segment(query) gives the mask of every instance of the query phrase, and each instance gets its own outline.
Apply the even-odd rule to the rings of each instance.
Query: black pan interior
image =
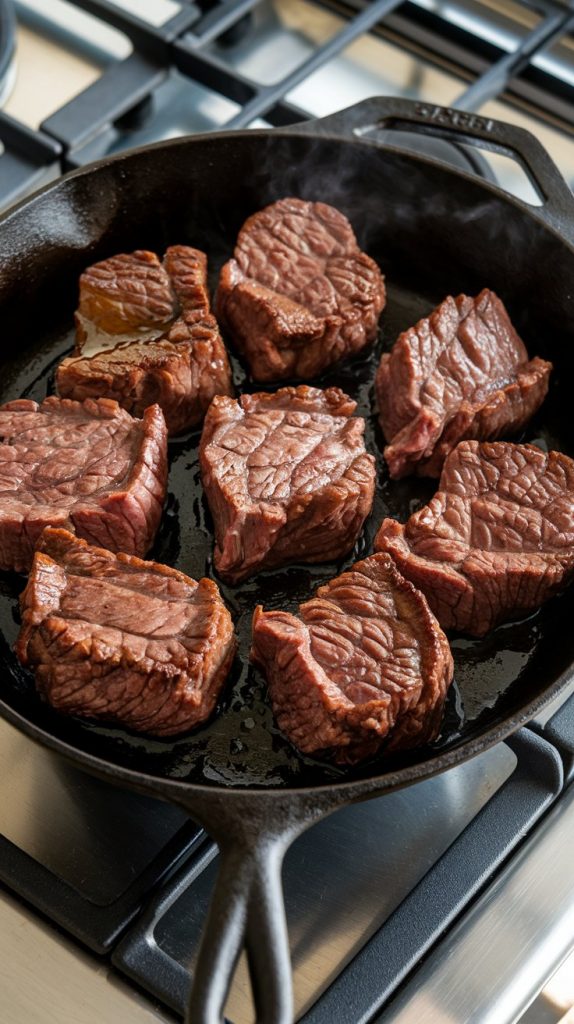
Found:
[[[208,251],[213,284],[221,263],[230,254],[238,227],[248,214],[286,193],[332,202],[349,215],[361,242],[387,275],[388,301],[378,341],[371,351],[315,381],[321,386],[337,385],[355,398],[367,424],[367,448],[377,455],[379,483],[373,512],[354,552],[343,561],[317,567],[303,565],[260,575],[235,588],[219,584],[235,619],[240,643],[239,652],[216,714],[205,727],[174,741],[157,740],[55,714],[37,698],[32,677],[17,664],[12,648],[19,627],[18,596],[26,581],[20,576],[0,573],[0,695],[3,701],[44,730],[103,759],[153,775],[207,784],[257,787],[304,786],[370,775],[422,761],[459,746],[500,722],[519,720],[522,708],[550,688],[574,660],[574,634],[571,628],[574,587],[526,620],[499,627],[482,641],[451,635],[456,670],[440,738],[431,747],[350,770],[300,756],[276,729],[261,676],[247,663],[253,606],[294,609],[319,584],[371,550],[375,531],[385,514],[403,519],[430,497],[436,486],[428,481],[389,482],[381,455],[382,439],[373,411],[373,377],[382,350],[391,347],[399,332],[427,313],[446,294],[492,286],[507,303],[531,353],[553,358],[556,366],[547,402],[520,439],[574,454],[571,402],[573,320],[567,280],[574,280],[571,251],[517,207],[444,168],[362,144],[253,134],[194,140],[133,155],[63,183],[8,220],[0,232],[0,302],[5,315],[0,371],[0,403],[23,396],[40,400],[53,390],[53,368],[70,347],[78,272],[96,258],[139,247],[160,249],[171,243],[188,243]],[[201,486],[197,456],[199,431],[170,442],[169,496],[160,531],[150,556],[194,576],[212,575],[212,524]],[[237,390],[257,390],[236,357],[232,358]]]

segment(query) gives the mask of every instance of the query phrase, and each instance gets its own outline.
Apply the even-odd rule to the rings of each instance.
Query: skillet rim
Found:
[[[177,149],[211,140],[266,138],[270,136],[280,138],[291,136],[320,142],[325,141],[340,142],[384,152],[435,168],[462,179],[525,213],[536,221],[538,225],[551,233],[574,253],[574,240],[567,239],[558,226],[545,216],[545,203],[531,204],[508,192],[500,186],[469,171],[454,166],[438,157],[433,157],[363,136],[353,135],[327,125],[312,133],[309,126],[319,126],[328,121],[327,117],[313,119],[282,128],[225,130],[199,133],[155,142],[131,148],[126,151],[105,156],[82,167],[69,170],[59,177],[49,182],[0,214],[0,230],[15,216],[50,192],[55,192],[71,180],[89,176],[112,165],[129,162],[133,158],[160,150]],[[503,129],[506,122],[498,121]]]
[[[493,725],[415,763],[386,772],[379,772],[360,779],[336,780],[319,785],[293,786],[233,786],[218,782],[207,785],[136,770],[97,756],[71,744],[38,726],[0,698],[0,715],[29,738],[63,757],[76,767],[116,783],[125,783],[169,800],[181,793],[180,804],[186,804],[185,795],[228,799],[241,796],[248,799],[293,798],[314,795],[354,798],[401,788],[436,775],[473,757],[507,738],[529,722],[565,689],[574,677],[574,661],[547,689],[510,716],[504,716]],[[311,135],[309,125],[321,125],[322,118],[276,129],[249,129],[209,132],[160,141],[101,158],[82,167],[73,169],[29,195],[0,215],[0,232],[24,210],[28,210],[49,194],[65,190],[69,181],[79,178],[97,178],[97,173],[111,166],[137,160],[142,155],[192,146],[211,140],[217,141],[291,137],[352,144],[397,156],[463,180],[528,216],[574,254],[574,244],[544,215],[545,205],[532,205],[507,192],[499,186],[468,171],[454,167],[443,160],[364,137],[357,137],[327,124]]]
[[[185,793],[205,797],[237,797],[265,799],[277,797],[292,798],[316,794],[327,796],[333,794],[346,795],[348,799],[376,792],[380,794],[427,779],[474,757],[508,738],[530,722],[536,715],[565,689],[574,677],[573,663],[551,686],[512,717],[504,718],[490,728],[414,764],[359,779],[337,780],[322,784],[296,787],[286,786],[232,786],[217,782],[207,785],[159,775],[154,775],[117,764],[80,749],[44,730],[23,716],[0,698],[0,715],[6,720],[39,744],[61,755],[76,768],[85,769],[110,781],[130,783],[130,788],[140,788],[171,800],[177,791],[182,795],[181,803],[185,803]]]

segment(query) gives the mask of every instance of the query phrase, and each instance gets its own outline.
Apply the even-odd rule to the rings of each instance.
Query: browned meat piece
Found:
[[[504,305],[492,291],[485,289],[474,299],[464,295],[447,298],[427,317],[401,335],[390,353],[383,354],[376,378],[376,390],[381,424],[388,444],[384,451],[391,477],[398,478],[414,472],[426,476],[439,476],[445,456],[462,439],[488,440],[520,430],[529,420],[546,396],[552,364],[539,358],[529,360],[525,346],[513,328]]]
[[[170,434],[177,434],[199,423],[214,394],[232,394],[231,370],[215,317],[211,316],[207,287],[207,259],[203,252],[184,246],[171,246],[167,251],[162,264],[154,253],[143,251],[115,256],[89,267],[80,278],[80,300],[76,318],[76,346],[73,355],[64,359],[57,370],[56,383],[60,395],[80,400],[101,396],[112,398],[133,415],[141,416],[148,405],[156,403],[162,408]]]
[[[286,197],[248,218],[239,234],[233,258],[222,268],[216,300],[217,315],[228,328],[249,365],[253,378],[258,381],[313,377],[340,359],[358,352],[375,338],[379,316],[385,304],[384,280],[375,262],[359,249],[350,223],[340,212],[328,205]]]
[[[375,547],[391,554],[402,573],[423,591],[443,627],[461,630],[475,636],[483,636],[498,623],[531,612],[558,591],[568,581],[574,569],[574,461],[559,452],[546,453],[528,444],[462,442],[445,460],[438,491],[428,505],[412,515],[405,525],[385,518],[376,537]]]
[[[29,400],[14,401],[0,407],[0,566],[3,570],[28,571],[36,543],[45,526],[63,526],[90,540],[112,549],[142,555],[149,549],[158,527],[166,492],[167,472],[167,434],[162,413],[157,405],[146,409],[142,420],[135,419],[109,399],[87,400],[83,403],[51,397],[39,404]]]
[[[375,753],[387,739],[387,750],[405,749],[433,740],[439,732],[445,696],[453,676],[453,664],[449,646],[423,595],[400,575],[390,557],[380,553],[355,564],[351,569],[319,589],[313,598],[300,606],[298,616],[282,611],[264,612],[259,605],[254,613],[252,659],[262,667],[267,677],[274,712],[280,728],[304,754],[327,751],[339,762],[353,763]]]
[[[166,736],[184,732],[204,721],[213,710],[233,659],[235,643],[232,621],[214,582],[206,579],[196,582],[173,568],[91,546],[64,530],[46,529],[39,543],[27,586],[20,599],[23,625],[15,648],[20,661],[34,671],[39,692],[57,711],[115,722],[140,732]]]
[[[203,483],[214,520],[216,540],[215,567],[225,579],[235,583],[256,572],[295,561],[318,562],[337,558],[351,549],[373,504],[375,477],[374,459],[364,448],[364,420],[353,415],[357,404],[335,387],[324,391],[302,385],[273,393],[243,394],[238,401],[223,397],[215,397],[206,416],[200,446],[200,459]]]

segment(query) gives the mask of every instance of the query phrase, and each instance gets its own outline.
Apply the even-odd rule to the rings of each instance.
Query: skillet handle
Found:
[[[197,960],[185,1024],[223,1024],[225,1004],[241,951],[246,948],[257,1024],[293,1024],[292,974],[282,887],[281,872],[284,856],[292,841],[307,828],[354,798],[336,788],[332,790],[290,793],[251,791],[245,794],[208,792],[201,795],[194,793],[182,805],[194,819],[203,825],[219,845],[220,855],[219,871]]]
[[[522,166],[540,195],[542,206],[532,206],[532,213],[539,217],[574,244],[574,195],[554,162],[538,139],[528,131],[518,126],[461,110],[395,97],[373,97],[332,115],[296,127],[315,134],[333,134],[354,138],[364,138],[372,134],[376,144],[376,132],[386,129],[410,130],[452,141],[461,142],[512,157]]]
[[[219,872],[197,960],[185,1024],[223,1024],[225,1004],[242,948],[247,950],[250,978],[256,1010],[257,1024],[293,1024],[293,1004],[290,953],[283,898],[281,871],[284,855],[291,842],[308,822],[298,826],[275,832],[253,834],[250,841],[231,833],[225,841],[219,834],[220,852]]]

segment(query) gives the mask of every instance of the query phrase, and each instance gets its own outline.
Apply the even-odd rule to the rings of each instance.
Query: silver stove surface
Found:
[[[8,893],[0,890],[0,1018],[3,1024],[172,1024],[177,1019],[163,1007],[137,992],[103,962],[81,948]]]
[[[127,796],[124,792],[74,769],[58,757],[35,744],[4,721],[0,721],[0,834],[92,902],[103,907],[120,896],[152,860],[186,819],[184,814],[176,809],[137,794]]]
[[[552,810],[541,826],[468,914],[448,935],[417,971],[416,980],[407,985],[387,1010],[377,1017],[375,1024],[492,1024],[518,1020],[538,994],[552,972],[571,954],[574,934],[574,886],[571,851],[574,840],[574,788],[569,791]],[[541,1006],[539,1019],[558,1022],[558,1016]],[[559,1024],[570,1024],[574,1016],[571,1009]]]

